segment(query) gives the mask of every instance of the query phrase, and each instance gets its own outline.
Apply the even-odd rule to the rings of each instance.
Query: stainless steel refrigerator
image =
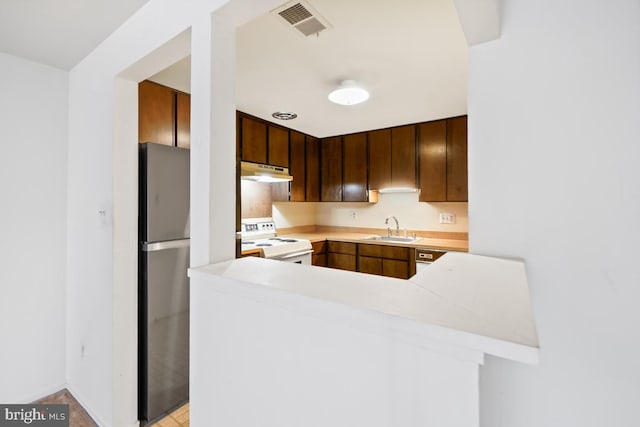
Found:
[[[181,148],[148,143],[139,146],[139,325],[139,391],[139,415],[142,422],[154,420],[171,410],[188,401],[189,381],[189,284],[187,274],[189,263],[189,181],[190,171],[189,150]]]

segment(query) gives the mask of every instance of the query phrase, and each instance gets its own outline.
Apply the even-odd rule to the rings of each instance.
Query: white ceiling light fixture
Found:
[[[280,120],[292,120],[298,117],[296,113],[290,112],[281,111],[277,111],[272,114],[272,118],[273,117]]]
[[[359,104],[369,99],[369,92],[358,84],[355,80],[346,80],[341,83],[339,88],[331,92],[328,96],[329,100],[334,103],[347,106]]]

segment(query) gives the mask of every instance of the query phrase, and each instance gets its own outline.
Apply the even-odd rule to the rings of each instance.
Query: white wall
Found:
[[[294,226],[319,224],[319,225],[374,228],[386,228],[385,218],[392,215],[397,217],[401,228],[406,227],[410,230],[444,231],[451,232],[467,232],[468,225],[467,203],[462,202],[436,203],[418,203],[418,193],[388,193],[379,195],[379,201],[375,203],[349,203],[345,202],[299,203],[290,202],[280,203],[275,203],[273,207],[273,214],[276,226],[280,228]],[[457,216],[455,224],[439,224],[439,216],[441,212],[453,213]]]
[[[213,24],[211,12],[219,8],[226,0],[195,0],[187,3],[173,0],[151,0],[70,72],[69,125],[68,246],[67,385],[100,425],[132,426],[137,424],[137,415],[131,400],[137,381],[133,364],[137,349],[132,343],[137,313],[135,305],[137,271],[131,260],[133,235],[129,232],[135,225],[138,213],[132,202],[137,193],[135,151],[137,142],[129,128],[132,120],[123,118],[122,112],[132,111],[135,84],[192,53],[191,98],[191,181],[191,262],[197,264],[231,258],[235,255],[235,187],[227,185],[235,179],[235,111],[232,78],[233,27],[248,16],[254,15],[277,5],[276,0],[260,1],[259,7],[247,0],[234,0],[236,8]]]
[[[68,76],[67,72],[0,53],[0,120],[2,132],[2,154],[0,158],[0,193],[2,197],[0,212],[0,258],[2,262],[0,270],[0,339],[3,344],[0,353],[0,402],[9,403],[28,402],[62,388],[65,382],[65,308],[67,127],[68,111]]]
[[[137,230],[137,132],[127,128],[132,118],[123,118],[122,113],[137,111],[134,102],[137,96],[137,82],[188,55],[189,38],[176,37],[188,29],[194,10],[172,2],[152,0],[139,11],[70,72],[69,127],[68,243],[67,378],[69,388],[100,425],[137,425],[135,394],[137,389],[135,329],[137,324],[137,263],[132,261],[135,252],[137,237],[131,230]],[[171,47],[159,56],[152,54],[166,42]],[[193,4],[194,8],[203,6],[204,1]]]
[[[490,358],[481,372],[481,426],[489,427],[562,426],[598,427],[605,426],[637,426],[640,422],[640,264],[637,259],[640,241],[640,60],[640,3],[636,0],[580,0],[531,2],[523,0],[505,0],[501,40],[470,48],[469,94],[470,244],[473,253],[520,256],[526,260],[541,348],[540,366],[526,366]]]

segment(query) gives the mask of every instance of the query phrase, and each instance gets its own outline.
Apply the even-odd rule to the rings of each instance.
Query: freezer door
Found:
[[[189,238],[190,172],[190,151],[186,149],[150,143],[140,145],[140,192],[141,240],[145,242],[152,242]]]
[[[189,248],[187,239],[181,248],[177,241],[169,248],[153,247],[141,252],[143,275],[140,292],[141,305],[140,328],[141,339],[140,346],[140,368],[141,372],[139,388],[141,420],[153,420],[182,404],[188,401],[189,379],[189,283],[187,275],[187,268],[189,264]]]

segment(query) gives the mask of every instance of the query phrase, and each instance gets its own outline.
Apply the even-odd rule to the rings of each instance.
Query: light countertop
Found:
[[[460,251],[464,252],[468,251],[468,240],[436,238],[422,238],[418,237],[415,241],[406,243],[393,242],[376,240],[365,240],[376,234],[345,232],[326,232],[320,233],[316,232],[314,233],[299,233],[281,234],[284,236],[294,238],[307,239],[313,242],[327,240],[360,243],[400,246],[447,250],[448,251]]]
[[[375,240],[366,240],[369,238],[378,234],[340,231],[327,231],[325,232],[310,232],[278,233],[278,236],[291,238],[306,239],[312,242],[318,242],[327,240],[344,242],[373,244],[417,248],[436,249],[438,250],[468,252],[468,240],[464,239],[456,239],[425,237],[418,237],[415,241],[404,243]],[[257,254],[261,253],[259,249],[249,249],[242,251],[243,255]]]
[[[281,262],[259,258],[244,258],[191,269],[190,277],[212,277],[219,276],[254,286],[260,289],[299,295],[353,309],[419,325],[419,330],[434,338],[510,359],[531,363],[536,363],[538,342],[528,288],[524,262],[457,252],[449,252],[436,262],[408,280],[404,280],[320,267]]]

